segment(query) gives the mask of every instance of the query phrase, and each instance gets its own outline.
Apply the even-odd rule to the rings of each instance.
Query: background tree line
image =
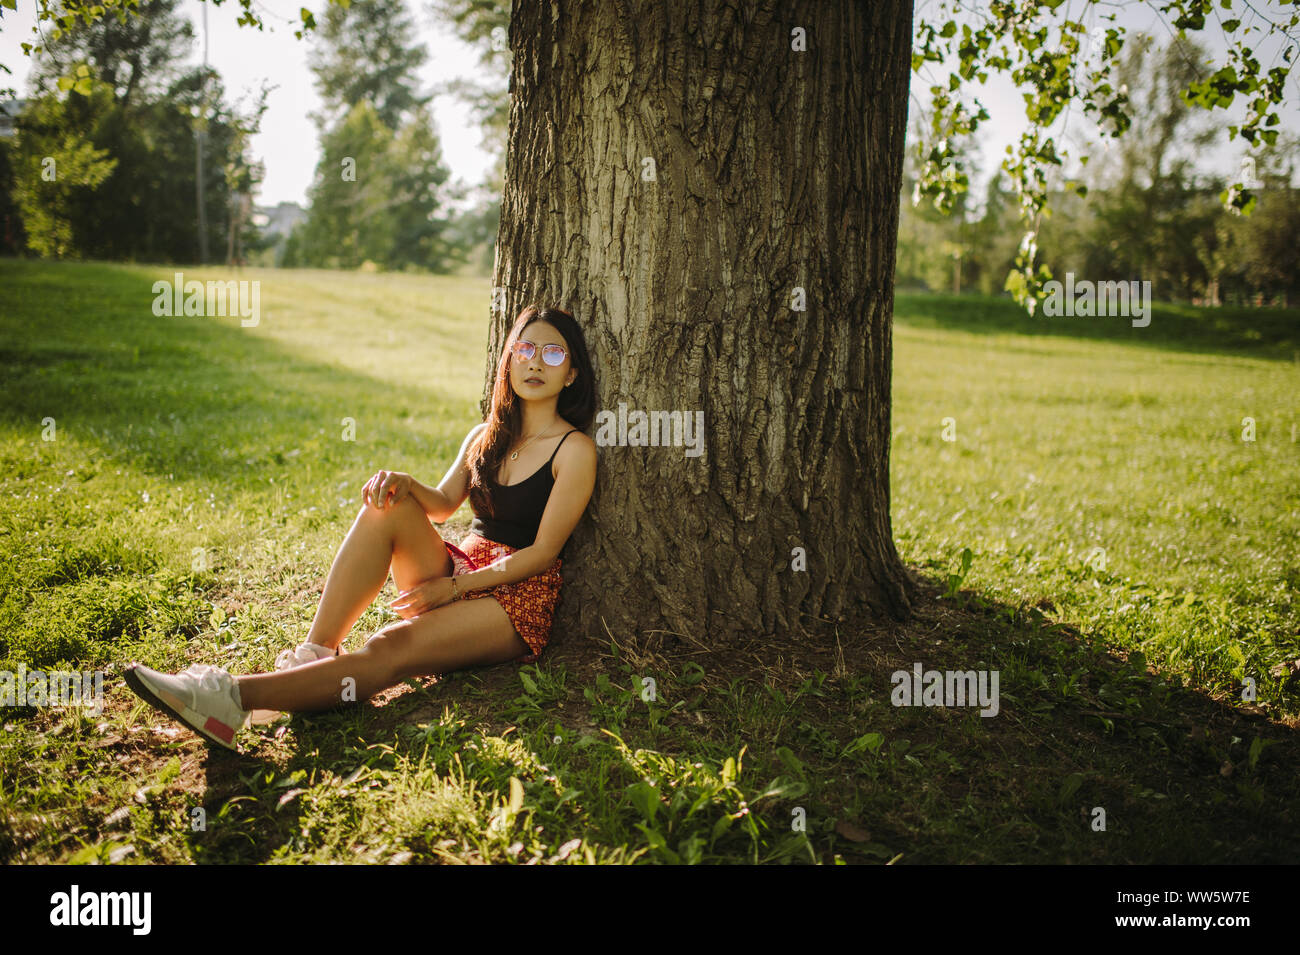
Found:
[[[188,263],[200,260],[199,222],[206,222],[208,257],[312,267],[447,270],[463,265],[490,270],[498,224],[506,142],[509,3],[432,0],[430,9],[481,52],[484,80],[451,82],[440,90],[461,95],[473,108],[496,164],[473,190],[452,185],[429,108],[432,92],[420,93],[417,73],[428,57],[403,0],[356,0],[347,8],[331,3],[312,39],[311,69],[323,106],[314,117],[322,144],[306,215],[274,260],[247,211],[264,169],[248,150],[266,107],[266,89],[250,105],[231,104],[215,70],[181,66],[195,38],[191,26],[175,14],[177,0],[143,0],[139,18],[107,17],[64,33],[36,58],[31,95],[16,122],[16,136],[0,142],[0,253]],[[1204,72],[1205,53],[1190,39],[1176,39],[1159,49],[1150,37],[1134,36],[1123,52],[1115,79],[1128,88],[1133,128],[1114,149],[1089,148],[1093,162],[1075,175],[1082,188],[1057,187],[1036,238],[1040,254],[1057,270],[1096,280],[1149,279],[1159,298],[1212,303],[1295,302],[1300,289],[1300,195],[1292,185],[1300,140],[1286,134],[1253,154],[1257,204],[1249,217],[1227,212],[1220,198],[1232,176],[1198,169],[1198,155],[1221,134],[1176,94]],[[1016,195],[1000,169],[987,184],[982,202],[959,192],[947,215],[911,196],[921,169],[910,152],[899,234],[897,282],[902,287],[1001,294],[1021,241]],[[204,130],[204,215],[196,210],[196,127]],[[952,146],[968,171],[981,164],[977,149]]]
[[[176,0],[141,0],[141,18],[105,17],[90,27],[68,31],[50,39],[33,64],[29,96],[14,121],[15,135],[0,142],[0,246],[7,255],[25,251],[44,257],[197,262],[201,238],[195,222],[205,221],[209,249],[226,249],[232,242],[256,246],[258,237],[250,222],[237,216],[262,176],[262,168],[249,156],[248,142],[265,108],[265,91],[247,108],[230,103],[216,71],[183,65],[195,36],[190,25],[175,15]],[[202,125],[205,144],[203,216],[199,216],[197,198],[196,128]]]
[[[1251,157],[1258,201],[1249,216],[1226,211],[1221,198],[1233,175],[1203,173],[1197,159],[1222,133],[1176,94],[1203,71],[1204,53],[1192,40],[1176,39],[1159,49],[1149,35],[1130,38],[1116,75],[1129,88],[1133,126],[1115,148],[1089,148],[1092,160],[1074,176],[1083,189],[1054,188],[1049,210],[1036,237],[1040,253],[1060,278],[1067,272],[1096,281],[1138,279],[1151,281],[1156,298],[1212,304],[1295,303],[1300,297],[1300,191],[1293,186],[1300,143],[1294,135],[1281,135],[1273,146],[1261,146]],[[901,214],[896,280],[900,287],[1001,294],[1022,236],[1016,220],[1017,197],[1000,170],[989,180],[981,204],[968,193],[957,194],[950,214],[939,212],[933,203],[911,201],[917,173],[917,156],[910,151]],[[978,151],[967,150],[960,158],[969,170],[980,166]]]
[[[266,112],[266,88],[247,106],[231,103],[215,69],[183,65],[196,38],[192,26],[176,14],[177,0],[141,0],[139,15],[119,20],[110,15],[65,31],[34,56],[29,95],[14,119],[14,135],[0,140],[0,253],[129,261],[198,262],[205,244],[209,259],[272,264],[249,210],[265,168],[248,147]],[[311,68],[324,105],[314,118],[320,131],[321,155],[309,194],[309,214],[285,243],[281,265],[353,268],[368,262],[379,268],[445,271],[467,262],[490,268],[500,186],[489,181],[475,191],[451,186],[426,96],[417,93],[417,72],[427,57],[402,0],[356,0],[347,8],[331,4],[312,39]],[[199,129],[203,130],[203,203],[199,212],[197,180]],[[459,200],[468,211],[450,209]]]

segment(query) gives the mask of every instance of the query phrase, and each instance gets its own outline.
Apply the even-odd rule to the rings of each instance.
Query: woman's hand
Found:
[[[363,487],[363,503],[371,504],[377,509],[382,509],[388,505],[397,503],[412,492],[413,477],[407,473],[378,470]]]
[[[452,601],[453,584],[450,577],[436,577],[420,583],[410,590],[401,594],[388,604],[391,609],[405,619],[410,619],[430,610]]]

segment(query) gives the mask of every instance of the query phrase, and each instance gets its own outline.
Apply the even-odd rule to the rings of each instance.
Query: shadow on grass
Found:
[[[362,792],[370,785],[367,770],[393,771],[396,753],[412,755],[411,746],[401,730],[440,713],[442,701],[450,702],[475,673],[500,668],[484,667],[432,679],[409,680],[366,701],[316,712],[287,714],[242,737],[242,752],[236,753],[204,744],[202,806],[211,826],[190,833],[187,841],[199,864],[255,863],[272,861],[280,850],[302,850],[304,795],[322,771],[334,773],[338,796]],[[286,734],[296,745],[282,745],[281,736]]]
[[[1061,337],[1091,341],[1119,343],[1160,350],[1300,362],[1300,310],[1233,307],[1208,308],[1154,302],[1147,327],[1133,327],[1131,317],[1045,317],[1040,310],[1032,317],[1009,298],[981,296],[898,292],[895,297],[894,318],[907,327],[957,330],[966,332]]]
[[[3,420],[17,430],[39,436],[44,418],[54,418],[59,434],[97,443],[112,460],[154,474],[228,483],[268,464],[285,464],[281,441],[343,442],[344,418],[356,420],[357,448],[412,440],[400,419],[413,411],[474,419],[462,396],[432,383],[418,389],[406,388],[337,366],[314,362],[228,319],[154,317],[151,278],[108,265],[78,265],[62,285],[48,263],[34,264],[0,260],[7,302],[0,314],[0,382],[4,403]]]
[[[595,743],[583,755],[557,754],[549,742],[555,727],[612,726],[632,750],[652,750],[677,758],[679,766],[716,766],[746,747],[740,786],[751,796],[776,777],[800,784],[798,799],[771,798],[752,805],[768,833],[757,847],[733,829],[704,861],[745,861],[756,847],[762,856],[789,838],[792,812],[806,811],[808,845],[819,861],[926,863],[1048,863],[1159,864],[1292,862],[1300,853],[1300,751],[1295,728],[1152,673],[1140,658],[1094,645],[1085,633],[1050,619],[1050,600],[1012,607],[966,591],[946,600],[935,581],[922,578],[914,617],[901,625],[858,617],[807,640],[771,636],[704,654],[669,637],[613,645],[574,634],[557,634],[545,665],[565,672],[567,689],[531,712],[520,709],[517,666],[504,664],[401,693],[386,704],[292,718],[294,746],[281,770],[261,755],[269,739],[245,756],[209,755],[207,806],[247,793],[249,769],[271,768],[275,782],[327,768],[344,775],[389,753],[418,757],[423,737],[403,728],[453,702],[473,726],[513,731],[565,786],[580,789],[592,803],[581,829],[550,833],[556,843],[572,837],[648,850],[646,860],[664,862],[682,849],[688,832],[708,832],[723,812],[720,805],[689,822],[669,814],[670,796],[682,780],[659,779],[663,797],[657,821],[668,852],[653,849],[633,826],[650,823],[625,796],[646,774],[608,743]],[[892,706],[893,672],[911,675],[914,662],[927,671],[999,671],[999,711],[982,717],[977,706]],[[263,861],[298,838],[298,816],[292,805],[280,808],[265,787],[238,812],[240,840],[204,850],[213,861]],[[642,676],[656,676],[663,708],[653,713],[633,692],[595,702],[589,693],[603,674],[638,690]],[[704,678],[689,688],[676,678],[689,663],[703,666]],[[405,845],[418,861],[431,861],[425,848],[437,831]]]
[[[1011,606],[964,593],[955,601],[939,599],[933,582],[924,583],[914,619],[898,626],[861,616],[806,638],[775,634],[709,652],[660,641],[609,645],[605,635],[556,634],[546,662],[570,673],[565,693],[515,714],[519,667],[507,663],[484,671],[471,683],[459,677],[396,695],[389,704],[293,718],[288,744],[264,738],[244,757],[209,750],[177,782],[207,812],[208,828],[187,837],[199,861],[266,861],[282,850],[302,853],[302,789],[320,769],[336,772],[342,782],[370,760],[381,766],[394,752],[418,757],[422,739],[401,731],[420,714],[453,701],[476,723],[501,733],[511,724],[535,756],[544,753],[555,727],[617,726],[626,743],[713,765],[747,746],[743,784],[754,789],[782,774],[804,784],[798,802],[777,798],[755,805],[772,832],[788,836],[792,811],[807,810],[809,843],[820,860],[915,863],[1124,863],[1289,862],[1300,856],[1300,765],[1294,728],[1195,690],[1173,685],[1051,617],[1050,604]],[[86,268],[92,280],[62,289],[46,273],[10,284],[4,354],[6,418],[35,429],[46,415],[100,442],[106,453],[136,468],[230,481],[242,473],[245,455],[275,455],[255,429],[274,421],[283,435],[306,420],[332,431],[341,417],[374,408],[377,418],[392,416],[386,383],[301,358],[235,327],[204,322],[160,326],[150,313],[148,281],[116,270]],[[1160,332],[1161,309],[1148,329],[1111,325],[1046,326],[1055,334],[1133,341],[1180,350],[1278,357],[1294,343],[1294,311],[1255,339],[1194,321],[1179,334]],[[891,706],[892,674],[920,662],[925,670],[998,670],[1001,709],[993,718],[967,708]],[[548,757],[556,774],[597,802],[598,793],[625,794],[642,774],[598,736],[583,754]],[[934,298],[925,302],[932,326],[994,331],[1043,331],[1008,302],[989,307],[987,319],[965,299]],[[633,825],[645,821],[622,794],[592,805],[581,826],[548,834],[558,842],[576,836],[646,847]],[[124,739],[104,749],[122,759],[111,771],[146,778],[176,753]],[[599,678],[612,674],[630,686],[655,675],[664,703],[654,711],[632,693],[604,697]],[[46,824],[41,813],[15,810],[26,818],[7,828],[10,853]],[[105,340],[77,323],[86,308],[97,308],[119,333]],[[90,835],[103,838],[108,808],[78,806]],[[728,861],[744,861],[748,846],[731,835],[718,848]],[[43,756],[23,757],[22,769],[38,786]],[[430,859],[424,835],[405,846],[420,862]],[[678,678],[689,662],[702,666],[703,676],[690,684]],[[1099,807],[1106,813],[1106,829],[1094,829]],[[61,312],[49,315],[50,294],[57,294]],[[682,832],[665,831],[674,852]],[[428,400],[424,388],[401,399]]]

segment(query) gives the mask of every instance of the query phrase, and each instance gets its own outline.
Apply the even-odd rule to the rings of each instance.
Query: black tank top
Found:
[[[563,436],[547,462],[530,477],[516,484],[496,486],[491,493],[495,517],[481,517],[476,510],[469,532],[484,538],[516,548],[528,547],[534,543],[544,510],[554,483],[551,467],[555,455],[568,436],[578,429],[573,429]]]

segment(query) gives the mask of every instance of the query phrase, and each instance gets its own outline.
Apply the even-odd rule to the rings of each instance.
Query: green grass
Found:
[[[895,535],[906,560],[943,569],[967,546],[975,555],[966,583],[983,594],[1014,604],[1047,596],[1062,615],[1108,643],[1141,651],[1161,667],[1209,690],[1227,693],[1253,677],[1263,700],[1283,704],[1271,667],[1300,656],[1300,545],[1300,363],[1291,360],[1300,313],[1236,309],[1238,322],[1267,329],[1272,348],[1229,334],[1221,356],[1203,354],[1208,337],[1224,319],[1216,310],[1159,309],[1146,330],[1119,319],[1092,319],[1093,341],[1024,334],[1037,327],[1087,319],[1033,321],[1016,313],[995,323],[982,320],[1001,303],[974,298],[972,329],[940,328],[920,316],[953,312],[964,300],[905,297],[896,306],[901,323],[894,393],[893,508]],[[1182,330],[1193,345],[1186,353],[1168,347]],[[1147,348],[1146,332],[1158,330],[1166,347]],[[944,418],[952,418],[956,441],[943,441]],[[1254,441],[1243,440],[1245,418],[1254,419]]]
[[[0,261],[0,457],[0,668],[105,669],[105,712],[0,709],[0,860],[8,862],[1036,862],[1291,862],[1297,854],[1296,690],[1268,670],[1300,655],[1295,594],[1300,581],[1296,313],[1158,309],[1149,328],[1077,319],[1067,328],[1033,322],[1004,301],[903,295],[897,305],[892,467],[895,532],[903,556],[930,581],[909,625],[853,620],[825,647],[774,634],[762,652],[656,654],[608,635],[560,634],[539,666],[501,666],[412,682],[359,707],[285,717],[245,733],[243,756],[210,749],[125,691],[119,670],[133,658],[166,670],[209,661],[239,672],[265,669],[306,630],[329,563],[358,505],[359,486],[379,466],[409,471],[436,483],[473,421],[485,374],[488,283],[480,279],[246,270],[262,282],[262,321],[153,317],[151,286],[167,269]],[[1000,670],[1001,713],[987,720],[972,710],[892,707],[889,674],[918,660],[932,668]],[[353,642],[388,620],[379,600],[355,626]],[[941,594],[967,548],[970,572]],[[1241,704],[1243,678],[1256,680],[1257,704]],[[1241,441],[1244,416],[1256,419],[1256,441]],[[945,417],[955,418],[956,441],[942,440]],[[1095,807],[1106,810],[1107,831],[1092,828]]]

